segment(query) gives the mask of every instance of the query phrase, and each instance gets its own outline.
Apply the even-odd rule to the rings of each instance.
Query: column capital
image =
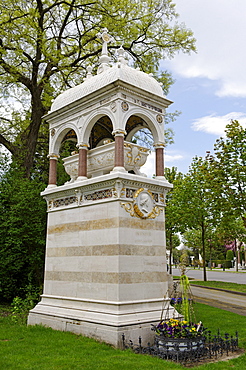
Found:
[[[82,142],[80,144],[79,142],[76,146],[80,151],[80,149],[84,149],[88,150],[89,144]]]
[[[158,143],[154,143],[153,146],[155,149],[163,148],[164,150],[165,146],[165,143],[163,142],[156,142]]]
[[[123,137],[127,134],[125,130],[121,129],[117,129],[115,130],[111,133],[115,136],[123,136]]]
[[[60,155],[55,153],[51,153],[47,155],[47,158],[57,160],[60,158]]]

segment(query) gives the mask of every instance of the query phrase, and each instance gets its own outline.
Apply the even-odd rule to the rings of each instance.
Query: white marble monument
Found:
[[[41,301],[29,312],[28,325],[42,324],[57,329],[81,334],[107,342],[117,347],[121,347],[122,334],[135,342],[140,334],[145,344],[153,334],[150,329],[152,323],[159,321],[164,300],[168,287],[168,277],[166,263],[165,232],[165,196],[171,186],[164,177],[164,121],[165,109],[171,102],[164,97],[160,84],[151,76],[128,66],[122,47],[118,51],[118,61],[111,66],[106,44],[111,40],[105,28],[100,35],[103,41],[103,48],[97,73],[93,76],[89,67],[87,77],[83,83],[64,92],[56,98],[46,119],[50,128],[50,162],[49,185],[42,194],[48,205],[48,220],[44,286]],[[141,171],[141,167],[145,162],[150,150],[131,142],[134,135],[140,128],[147,128],[152,132],[156,156],[155,178],[147,178]],[[56,166],[61,144],[72,135],[76,138],[78,151],[64,160],[64,167],[72,179],[60,187],[56,185]]]

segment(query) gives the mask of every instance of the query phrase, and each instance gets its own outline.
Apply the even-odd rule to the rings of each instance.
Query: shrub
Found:
[[[234,252],[231,250],[227,250],[226,255],[226,260],[228,261],[232,261],[234,258]]]
[[[30,284],[27,288],[27,291],[26,296],[24,299],[19,297],[15,297],[12,302],[11,307],[11,316],[13,321],[19,324],[21,324],[25,325],[27,320],[27,317],[29,312],[35,305],[39,300],[40,296],[40,292],[38,288],[34,287]]]

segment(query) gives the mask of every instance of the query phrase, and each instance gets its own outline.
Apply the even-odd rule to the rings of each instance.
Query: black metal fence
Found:
[[[193,337],[184,339],[180,338],[166,338],[160,335],[156,336],[153,346],[149,342],[147,346],[142,346],[142,341],[140,336],[138,344],[134,344],[131,340],[127,341],[124,334],[122,336],[123,349],[130,349],[139,354],[147,354],[167,360],[175,361],[184,364],[201,362],[207,359],[215,360],[224,355],[228,355],[238,350],[238,333],[236,332],[234,337],[226,333],[222,336],[219,330],[217,334],[212,336],[210,331],[207,332],[206,337],[200,337],[200,340],[194,341]]]

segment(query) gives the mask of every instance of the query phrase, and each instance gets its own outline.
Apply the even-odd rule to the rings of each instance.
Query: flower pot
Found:
[[[162,335],[157,335],[156,338],[156,343],[160,351],[165,352],[165,353],[174,351],[177,352],[187,352],[201,350],[206,347],[205,346],[205,337],[201,336],[188,338],[171,338],[165,337]]]

